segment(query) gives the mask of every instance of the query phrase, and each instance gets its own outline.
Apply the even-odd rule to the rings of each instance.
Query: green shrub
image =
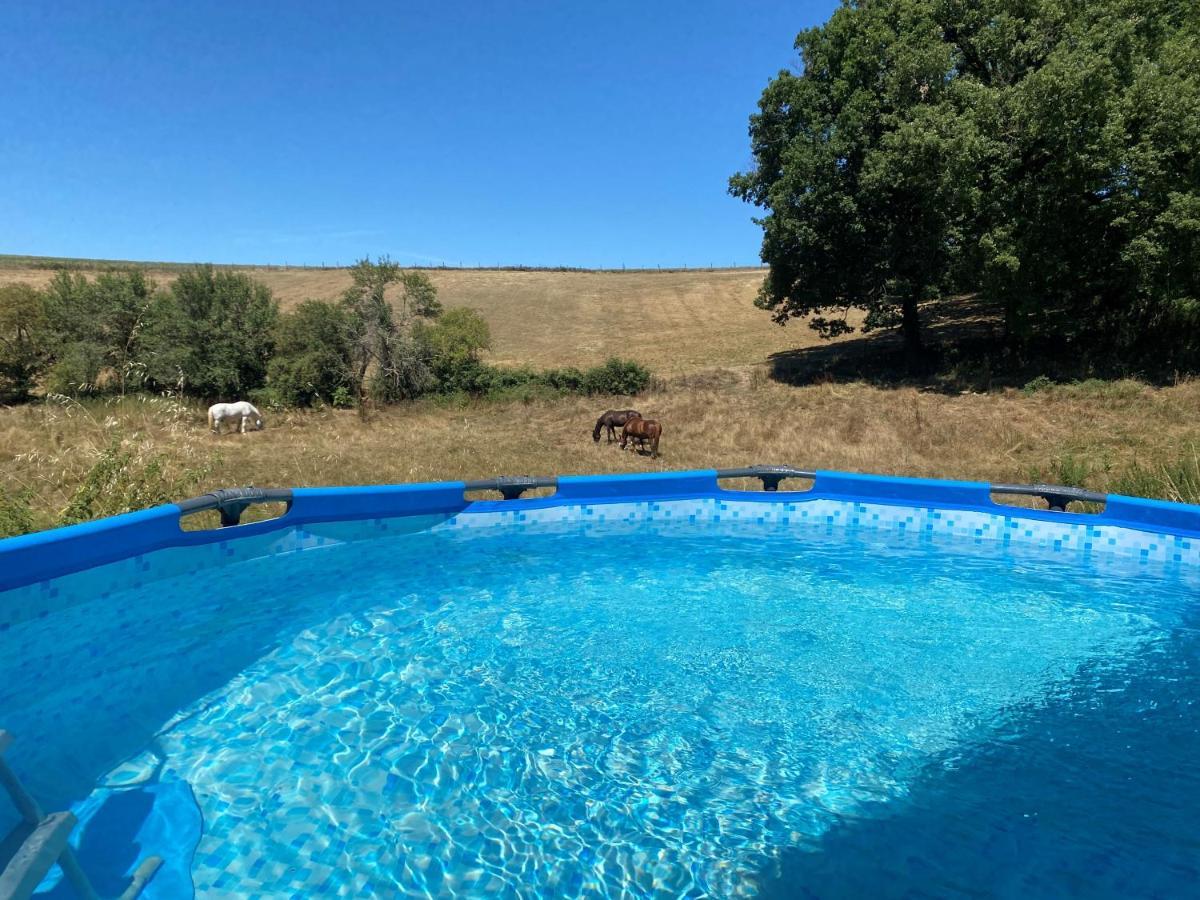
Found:
[[[31,492],[25,491],[13,493],[0,486],[0,538],[14,536],[29,533],[34,530],[34,523],[32,510],[30,504]]]
[[[306,300],[292,312],[281,315],[276,328],[275,350],[267,369],[268,386],[280,403],[290,406],[312,406],[324,402],[332,402],[339,389],[349,396],[351,384],[351,351],[349,337],[349,315],[342,306],[317,300]]]
[[[1135,401],[1144,395],[1147,386],[1135,379],[1107,379],[1089,378],[1081,381],[1074,382],[1064,388],[1065,395],[1090,400],[1105,400],[1122,402]]]
[[[491,399],[518,399],[526,401],[570,394],[638,394],[646,388],[650,380],[650,372],[635,362],[611,359],[603,365],[584,371],[571,367],[538,371],[530,367],[493,367],[469,356],[450,357],[444,356],[434,365],[438,392],[444,395],[465,394],[476,397],[485,396]]]
[[[210,398],[234,399],[264,384],[273,349],[278,308],[268,288],[243,274],[203,266],[181,273],[172,284],[169,293],[158,294],[148,315],[148,325],[142,337],[143,362],[152,385]]]
[[[28,285],[12,284],[0,287],[0,403],[22,401],[28,398],[36,380],[49,360],[48,348],[49,332],[43,294]]]
[[[1022,393],[1028,396],[1055,386],[1055,382],[1046,375],[1039,375],[1025,384],[1021,389]]]
[[[105,355],[102,346],[88,342],[79,341],[66,344],[60,347],[58,359],[49,370],[47,381],[47,389],[52,393],[75,397],[99,393],[101,376],[105,362]]]
[[[1048,480],[1052,483],[1081,488],[1086,487],[1086,483],[1096,468],[1093,464],[1084,459],[1078,458],[1069,453],[1067,453],[1054,459],[1051,468],[1051,473]]]
[[[512,383],[494,387],[485,395],[487,400],[495,402],[511,402],[532,403],[537,401],[552,400],[562,396],[560,392],[536,380],[524,383]]]
[[[586,379],[585,373],[575,367],[567,367],[558,369],[551,369],[542,373],[542,381],[548,386],[562,393],[569,394],[585,393]]]
[[[431,370],[437,385],[436,390],[442,393],[464,392],[477,395],[485,393],[491,388],[495,370],[479,361],[480,352],[490,347],[490,331],[487,321],[474,309],[458,308],[446,312],[432,324],[417,322],[414,335],[429,348]]]
[[[339,409],[348,409],[354,407],[354,397],[350,390],[347,386],[340,386],[335,389],[331,398],[331,405]]]
[[[433,371],[437,384],[437,391],[444,394],[463,393],[477,396],[487,393],[494,383],[496,369],[483,363],[476,359],[463,359],[453,360],[444,358],[435,361]]]
[[[211,471],[212,464],[196,467],[173,468],[169,457],[165,454],[147,454],[137,447],[127,445],[118,438],[114,438],[91,467],[59,517],[59,525],[70,525],[96,518],[123,513],[187,498]]]
[[[417,325],[431,351],[435,364],[441,361],[451,362],[478,358],[480,352],[491,347],[490,328],[485,318],[476,310],[466,307],[453,309],[443,314],[431,324],[418,321]]]
[[[51,350],[57,362],[50,389],[56,392],[75,395],[98,392],[107,387],[123,392],[141,387],[145,375],[142,340],[156,296],[154,282],[139,268],[103,272],[92,281],[82,274],[59,271],[45,291],[47,316],[51,327]]]
[[[1136,497],[1159,498],[1163,497],[1163,480],[1161,472],[1156,468],[1146,468],[1135,461],[1108,484],[1108,492]]]
[[[601,394],[634,395],[641,393],[648,385],[651,377],[649,371],[636,362],[613,357],[600,366],[588,369],[584,375],[584,392],[590,395]]]
[[[293,407],[297,404],[287,402],[276,389],[269,385],[262,388],[258,388],[247,392],[245,398],[259,408],[277,412]]]
[[[512,368],[504,367],[491,368],[490,381],[488,387],[489,392],[501,391],[538,384],[540,380],[539,373],[527,366]]]

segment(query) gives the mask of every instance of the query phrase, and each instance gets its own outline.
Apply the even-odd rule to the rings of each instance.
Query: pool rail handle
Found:
[[[1047,501],[1050,511],[1065,512],[1069,503],[1074,502],[1105,504],[1108,498],[1106,494],[1075,487],[1039,483],[1029,485],[1007,484],[990,484],[992,494],[1028,496],[1038,497]]]
[[[784,465],[752,465],[747,467],[716,470],[718,479],[738,478],[743,477],[758,478],[762,483],[764,491],[773,492],[778,490],[780,482],[787,478],[797,478],[809,480],[815,480],[816,472],[812,470],[804,470]]]
[[[241,487],[218,489],[197,497],[181,501],[176,504],[184,516],[213,509],[219,512],[221,528],[239,525],[246,509],[256,504],[282,503],[289,509],[293,500],[293,490],[286,488]],[[1050,511],[1065,512],[1071,502],[1106,504],[1108,495],[1070,486],[1043,484],[1015,484],[999,483],[987,485],[993,494],[1036,497],[1046,501]],[[465,492],[495,491],[506,501],[519,499],[528,491],[543,488],[557,488],[559,479],[555,476],[516,475],[462,482]],[[758,478],[765,492],[779,492],[781,482],[787,479],[802,479],[812,482],[817,476],[817,471],[782,465],[752,465],[750,466],[715,470],[717,479]]]
[[[14,740],[9,732],[0,728],[0,786],[7,794],[22,819],[9,835],[0,837],[0,847],[11,849],[11,857],[0,859],[0,900],[28,900],[49,871],[57,864],[66,880],[82,900],[99,900],[99,895],[84,872],[68,839],[78,820],[71,811],[45,814],[4,759],[4,753]],[[139,896],[163,862],[161,857],[149,856],[138,865],[128,886],[119,896],[118,900],[131,900]]]
[[[527,491],[546,487],[557,488],[558,480],[556,476],[500,476],[495,478],[469,481],[463,483],[466,491],[494,491],[499,492],[504,500],[511,500],[518,499]]]
[[[241,516],[250,505],[281,502],[290,507],[293,498],[292,490],[287,488],[268,488],[243,487],[218,489],[197,497],[181,501],[176,504],[184,515],[216,509],[220,515],[220,527],[228,527],[240,524]]]

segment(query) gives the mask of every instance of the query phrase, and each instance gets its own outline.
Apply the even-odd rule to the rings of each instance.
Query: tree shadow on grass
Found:
[[[914,386],[924,390],[951,393],[1021,387],[1040,375],[1055,381],[1069,381],[1092,377],[1107,378],[1129,377],[1129,369],[1098,358],[1085,348],[1062,341],[1044,340],[1026,345],[1018,354],[1005,342],[1002,309],[973,297],[953,297],[925,303],[920,311],[927,352],[921,369],[915,372],[909,369],[902,341],[896,330],[883,330],[804,348],[778,352],[770,356],[771,378],[782,383],[798,386],[814,384],[864,381],[884,387]],[[1167,372],[1153,380],[1167,380]],[[802,322],[791,327],[806,327]]]
[[[932,761],[902,798],[861,808],[854,817],[844,817],[812,847],[785,849],[777,866],[760,881],[764,898],[1068,897],[1123,898],[1194,896],[1200,877],[1200,773],[1193,763],[1200,748],[1200,710],[1194,700],[1200,684],[1200,623],[1192,617],[1164,645],[1124,666],[1098,661],[1041,704],[1032,704],[985,743],[964,752],[961,748]]]

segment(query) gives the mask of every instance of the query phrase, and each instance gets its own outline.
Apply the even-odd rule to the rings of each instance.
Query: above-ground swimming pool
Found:
[[[1082,498],[1100,513],[998,506],[994,486],[816,472],[806,492],[762,469],[768,491],[723,489],[717,471],[557,479],[551,497],[468,502],[461,484],[231,493],[0,543],[0,725],[13,737],[2,757],[44,810],[72,810],[74,858],[103,897],[119,895],[142,859],[162,857],[144,897],[489,896],[821,896],[1188,896],[1200,882],[1200,616],[1200,508],[1031,487],[1057,507]],[[218,506],[227,522],[260,499],[287,502],[282,518],[208,531],[180,531],[180,513]],[[73,896],[57,865],[37,885],[38,896]],[[513,479],[491,485],[513,499],[538,482]],[[0,837],[19,822],[0,791]]]

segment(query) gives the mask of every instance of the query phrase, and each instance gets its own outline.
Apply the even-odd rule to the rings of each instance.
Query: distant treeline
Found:
[[[438,264],[409,265],[404,268],[414,271],[498,271],[601,274],[626,273],[669,273],[707,271],[733,271],[766,269],[763,264],[721,266],[716,265],[633,267],[602,267],[507,265],[472,265],[444,263]],[[196,263],[133,261],[10,255],[0,254],[0,268],[16,267],[58,271],[85,271],[89,272],[120,271],[132,268],[167,271],[184,271],[197,267]],[[330,264],[240,264],[236,263],[208,264],[221,269],[267,271],[329,271],[351,268],[338,262]]]
[[[183,269],[167,288],[160,287],[139,267],[105,271],[92,278],[77,272],[59,271],[44,290],[20,283],[0,286],[0,403],[23,402],[41,391],[78,397],[146,390],[210,399],[248,398],[269,406],[346,406],[404,401],[435,392],[488,396],[538,393],[637,394],[647,386],[650,373],[635,362],[614,359],[588,370],[491,367],[480,355],[491,346],[488,322],[476,311],[465,307],[444,311],[433,283],[423,272],[405,269],[387,259],[358,261],[351,269],[352,285],[336,300],[309,299],[282,313],[269,288],[244,273],[206,265]]]

